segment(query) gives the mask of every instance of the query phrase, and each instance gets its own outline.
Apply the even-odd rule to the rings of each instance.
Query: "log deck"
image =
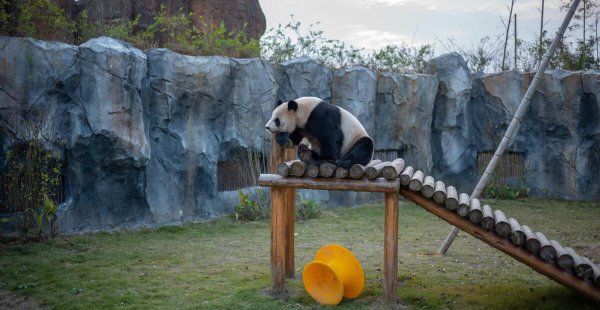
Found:
[[[433,197],[425,197],[421,191],[424,175],[421,171],[415,171],[409,165],[398,175],[399,167],[394,167],[394,172],[398,177],[392,179],[378,178],[370,180],[366,175],[359,179],[348,178],[352,173],[341,178],[311,178],[308,173],[303,177],[285,177],[291,174],[291,162],[280,166],[280,175],[268,174],[260,174],[259,185],[271,187],[271,287],[273,294],[283,293],[285,276],[294,277],[294,243],[293,234],[295,189],[304,189],[379,192],[385,192],[384,256],[384,301],[393,303],[396,299],[397,282],[398,232],[398,195],[402,196],[444,220],[532,268],[534,270],[574,290],[600,304],[600,267],[593,264],[585,257],[577,255],[571,248],[564,248],[554,240],[548,240],[542,233],[533,231],[526,225],[520,225],[517,220],[508,217],[500,210],[493,211],[490,206],[485,205],[481,208],[478,200],[470,200],[469,211],[477,211],[482,214],[475,220],[467,214],[458,214],[459,201],[466,206],[466,197],[460,197],[454,187],[448,186],[443,194],[443,182],[436,183]],[[360,172],[365,171],[368,166],[360,166]],[[374,161],[370,163],[374,168],[378,162]]]

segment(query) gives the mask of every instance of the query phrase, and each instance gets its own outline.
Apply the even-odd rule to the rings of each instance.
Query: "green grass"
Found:
[[[60,309],[77,309],[98,308],[233,309],[312,308],[318,305],[305,293],[300,278],[286,281],[288,293],[278,298],[269,295],[269,222],[238,223],[224,217],[207,223],[128,232],[61,237],[46,243],[19,245],[0,245],[0,288],[35,298],[39,303]],[[446,257],[432,256],[450,229],[449,225],[416,206],[403,202],[400,207],[399,226],[399,307],[434,309],[440,308],[531,309],[591,309],[596,306],[575,292],[563,287],[474,238],[461,232]],[[341,309],[387,308],[382,301],[383,209],[381,204],[354,208],[328,209],[318,218],[296,224],[296,262],[297,274],[309,262],[318,248],[328,243],[339,243],[353,251],[365,269],[365,290],[359,299],[342,301]],[[596,203],[581,203],[537,200],[490,201],[488,203],[566,245],[583,244],[597,242],[600,229],[600,205]]]

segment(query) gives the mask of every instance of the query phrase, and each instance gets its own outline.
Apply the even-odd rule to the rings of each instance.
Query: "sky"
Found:
[[[358,47],[369,49],[377,49],[389,44],[403,43],[411,45],[433,44],[437,55],[446,52],[441,42],[447,43],[449,37],[464,49],[471,49],[484,36],[495,38],[505,31],[501,19],[507,20],[510,0],[334,0],[259,0],[267,21],[267,30],[280,24],[286,25],[291,19],[290,14],[304,26],[319,22],[316,28],[322,30],[327,38],[340,40]],[[530,42],[539,35],[541,0],[516,0],[513,11],[517,16],[518,37]],[[545,0],[544,27],[553,37],[564,17],[566,11],[560,11],[559,6],[566,0]],[[510,37],[513,37],[512,27]]]

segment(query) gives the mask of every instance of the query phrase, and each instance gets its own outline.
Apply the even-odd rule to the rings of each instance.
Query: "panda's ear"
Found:
[[[281,105],[283,102],[280,98],[277,102],[277,106]]]
[[[292,100],[288,102],[288,110],[289,110],[292,111],[290,110],[296,111],[298,108],[298,103],[296,101]]]

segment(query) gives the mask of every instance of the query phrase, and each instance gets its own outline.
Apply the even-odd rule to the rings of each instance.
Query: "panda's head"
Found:
[[[266,125],[266,129],[273,133],[277,133],[282,132],[291,133],[295,130],[298,125],[298,117],[296,112],[298,111],[298,103],[293,100],[286,102],[279,102],[278,105],[273,112],[271,118]]]

